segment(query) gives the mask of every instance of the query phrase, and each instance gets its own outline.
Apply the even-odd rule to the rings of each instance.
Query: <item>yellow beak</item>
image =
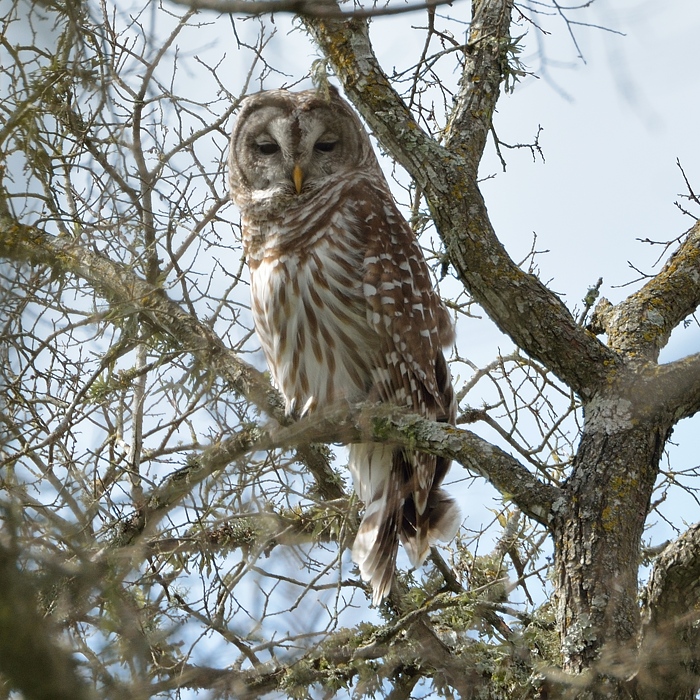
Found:
[[[292,177],[295,187],[297,194],[300,194],[303,182],[303,173],[299,165],[295,165],[292,173]]]

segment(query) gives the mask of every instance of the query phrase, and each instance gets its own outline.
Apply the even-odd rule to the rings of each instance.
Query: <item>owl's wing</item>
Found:
[[[433,287],[429,268],[408,224],[398,211],[389,193],[374,188],[362,203],[370,209],[365,216],[365,224],[372,229],[366,239],[366,251],[364,261],[364,293],[367,304],[368,322],[382,340],[380,364],[375,373],[375,391],[380,399],[407,408],[428,418],[451,422],[454,418],[452,387],[442,349],[454,341],[454,333],[449,315]]]
[[[398,211],[389,192],[376,186],[368,186],[362,197],[358,197],[358,223],[367,227],[363,282],[369,323],[380,338],[380,349],[372,373],[374,382],[372,393],[382,401],[404,407],[429,419],[453,423],[455,416],[454,397],[450,375],[442,350],[455,339],[450,318],[433,287],[428,266],[408,224]],[[449,460],[431,455],[404,450],[393,450],[390,482],[382,492],[381,499],[398,499],[402,515],[397,529],[414,567],[420,565],[426,557],[431,543],[438,539],[452,539],[459,521],[459,512],[454,502],[439,486],[449,467]],[[396,525],[392,520],[393,505],[377,503],[368,504],[368,516],[373,508],[384,511],[385,528],[378,516],[377,523],[367,522],[368,527],[375,524],[377,545],[389,537],[383,530]]]

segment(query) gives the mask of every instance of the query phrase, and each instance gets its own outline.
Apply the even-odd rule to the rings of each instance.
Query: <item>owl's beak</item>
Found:
[[[302,170],[298,164],[295,164],[292,173],[292,177],[295,187],[297,194],[300,194],[301,192],[303,181],[303,174]]]

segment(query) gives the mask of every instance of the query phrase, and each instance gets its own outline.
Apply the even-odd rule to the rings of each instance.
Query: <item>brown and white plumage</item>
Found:
[[[231,138],[229,169],[231,195],[242,214],[243,240],[251,275],[252,308],[256,329],[275,383],[284,394],[289,412],[300,416],[340,401],[375,400],[395,404],[434,420],[454,422],[455,407],[450,375],[441,349],[454,341],[450,318],[432,286],[429,270],[409,226],[397,209],[363,126],[347,103],[333,90],[327,100],[315,91],[296,93],[273,89],[244,99]],[[350,445],[349,467],[357,494],[367,507],[352,550],[362,578],[372,584],[375,604],[389,593],[400,538],[414,567],[421,565],[435,539],[451,540],[459,524],[459,509],[440,485],[450,465],[443,458],[376,443]]]

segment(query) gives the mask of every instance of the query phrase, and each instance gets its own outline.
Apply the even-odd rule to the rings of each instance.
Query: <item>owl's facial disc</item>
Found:
[[[308,199],[357,167],[365,152],[364,143],[351,115],[338,113],[337,106],[318,100],[291,101],[287,95],[271,94],[260,98],[253,97],[249,104],[254,109],[238,118],[240,130],[234,131],[236,147],[233,153],[237,167],[232,171],[240,174],[241,187],[234,187],[243,202],[246,190],[248,201],[266,205],[275,204],[288,207],[297,198]]]

